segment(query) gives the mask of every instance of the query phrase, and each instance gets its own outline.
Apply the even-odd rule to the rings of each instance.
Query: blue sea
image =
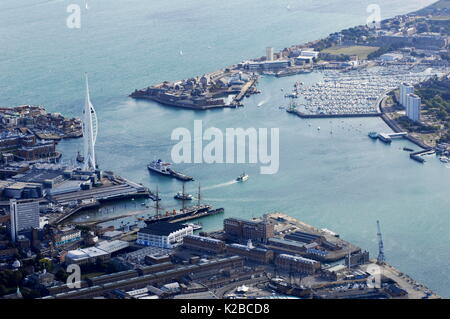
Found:
[[[151,160],[161,158],[169,161],[172,147],[176,142],[170,138],[173,128],[184,127],[193,130],[193,120],[202,120],[204,127],[231,128],[280,128],[280,169],[276,175],[259,175],[259,164],[181,164],[176,167],[202,184],[204,201],[225,209],[225,215],[202,219],[205,230],[221,229],[223,217],[236,216],[249,218],[275,211],[284,212],[320,228],[329,228],[377,257],[376,220],[380,220],[388,262],[445,297],[450,297],[450,232],[450,168],[431,155],[423,166],[410,160],[403,147],[418,148],[404,140],[396,140],[389,146],[367,138],[368,131],[389,132],[389,128],[378,118],[302,120],[278,108],[286,103],[282,89],[290,90],[296,81],[310,83],[321,79],[319,73],[283,78],[262,77],[258,86],[262,93],[244,100],[245,108],[201,111],[183,110],[128,98],[132,90],[165,81],[191,77],[265,54],[265,47],[272,46],[276,50],[323,37],[338,30],[365,23],[369,14],[366,9],[373,0],[244,0],[170,0],[124,0],[118,1],[84,0],[20,0],[0,2],[0,107],[27,104],[44,105],[49,111],[71,116],[81,116],[84,99],[84,73],[89,72],[92,101],[99,116],[99,134],[96,147],[99,166],[154,189],[158,186],[163,198],[162,205],[166,210],[180,206],[171,197],[182,188],[180,182],[149,174],[145,166]],[[378,0],[382,19],[422,8],[434,1]],[[82,149],[82,139],[62,141],[58,148],[64,152],[63,162],[73,162],[77,151]],[[76,3],[81,9],[81,29],[67,28],[68,7]],[[139,201],[112,206],[109,214],[120,214],[124,210],[143,209]],[[238,184],[232,182],[243,170],[251,176],[247,182]],[[195,194],[198,182],[186,183],[187,190]],[[100,217],[101,213],[89,212],[91,218]],[[84,219],[86,213],[76,218]]]

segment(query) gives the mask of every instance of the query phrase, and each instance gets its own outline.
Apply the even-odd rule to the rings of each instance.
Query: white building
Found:
[[[400,105],[404,106],[406,109],[407,105],[407,95],[411,93],[414,93],[414,88],[413,86],[405,82],[400,85],[400,96],[399,94],[400,100]]]
[[[105,241],[100,243],[96,246],[80,249],[68,251],[68,252],[65,258],[65,264],[83,264],[96,262],[99,259],[105,261],[109,260],[112,254],[125,248],[129,247],[129,243],[125,241],[117,240],[111,242]]]
[[[267,47],[266,50],[266,60],[269,61],[273,61],[274,59],[274,51],[273,47]]]
[[[314,49],[305,49],[301,50],[300,56],[303,56],[307,57],[305,56],[314,57],[312,58],[317,59],[319,55],[319,53],[318,51],[314,51]]]
[[[404,57],[403,56],[402,54],[394,53],[387,53],[382,55],[378,58],[382,61],[387,62],[391,62],[400,60]]]
[[[411,93],[407,95],[407,100],[406,113],[407,117],[413,121],[418,122],[420,121],[421,99],[421,98],[416,95],[412,93]]]
[[[295,62],[297,65],[301,65],[306,63],[311,64],[313,62],[314,58],[313,56],[307,56],[301,55],[295,58]]]
[[[150,223],[147,227],[140,229],[137,235],[137,244],[148,246],[158,247],[163,248],[173,248],[177,246],[182,244],[184,236],[193,235],[193,228],[190,226],[186,226],[164,222],[159,223],[151,224]]]
[[[11,198],[10,203],[10,222],[11,238],[13,242],[15,242],[18,234],[20,231],[27,230],[34,228],[38,229],[40,225],[39,205],[39,201],[29,200],[23,200],[19,201]]]

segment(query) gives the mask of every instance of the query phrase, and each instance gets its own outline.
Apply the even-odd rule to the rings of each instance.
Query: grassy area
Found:
[[[378,47],[366,46],[356,46],[342,47],[336,46],[334,47],[328,48],[323,50],[322,52],[331,54],[336,55],[357,55],[359,59],[367,59],[367,57],[370,53],[374,52],[379,49]]]

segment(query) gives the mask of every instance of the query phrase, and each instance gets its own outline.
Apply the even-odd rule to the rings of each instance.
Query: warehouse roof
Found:
[[[146,227],[139,230],[140,233],[144,233],[149,234],[161,236],[167,236],[171,234],[172,233],[185,228],[192,228],[189,226],[184,226],[179,224],[164,222],[158,222],[160,223],[148,224]]]

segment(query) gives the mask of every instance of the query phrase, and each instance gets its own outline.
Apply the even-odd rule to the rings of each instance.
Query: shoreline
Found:
[[[282,67],[267,70],[263,69],[254,70],[240,68],[241,63],[233,64],[227,67],[223,67],[211,72],[205,73],[201,78],[208,76],[219,78],[226,74],[235,71],[256,75],[256,79],[249,80],[244,86],[252,82],[247,88],[242,90],[233,100],[231,104],[219,103],[213,103],[209,104],[206,102],[217,102],[217,96],[211,96],[207,97],[203,104],[195,105],[198,96],[185,97],[186,91],[178,88],[175,91],[179,90],[185,99],[174,100],[174,94],[170,93],[170,96],[165,96],[159,92],[149,92],[158,89],[168,84],[178,84],[186,80],[177,80],[172,82],[166,81],[140,89],[137,89],[128,96],[135,99],[141,99],[154,101],[163,105],[195,110],[205,110],[217,108],[235,108],[239,106],[244,106],[239,103],[244,97],[260,92],[249,92],[251,88],[256,87],[258,77],[262,75],[272,76],[276,78],[292,76],[304,73],[310,73],[317,69],[323,69],[323,65],[312,64],[306,67],[306,64],[300,67],[296,65],[292,65],[286,68]],[[301,44],[295,44],[288,46],[282,51],[275,53],[281,55],[278,59],[268,61],[270,62],[281,62],[282,52],[285,50],[292,50],[295,48],[301,48],[312,47],[316,44],[329,37],[329,35],[323,38],[314,40]],[[423,7],[414,11],[399,15],[397,16],[403,16],[415,14],[434,6],[443,0],[437,0],[431,4]],[[265,57],[247,59],[256,63]],[[229,96],[232,92],[221,92],[218,96]],[[300,117],[315,118],[305,114],[299,114]],[[388,21],[396,17],[396,16],[384,19],[380,22]],[[364,25],[357,25],[348,28],[356,28],[366,26]],[[188,79],[190,81],[197,78],[200,79],[200,76],[195,76]],[[375,60],[367,58],[366,63],[374,62]],[[344,71],[350,69],[348,68],[340,68]],[[354,117],[359,116],[350,114],[349,117]],[[323,51],[318,49],[317,54]],[[371,67],[368,64],[363,67]],[[206,87],[210,84],[203,84]],[[375,116],[382,116],[381,113]],[[337,31],[341,32],[346,29]],[[338,117],[346,117],[344,116],[335,116]],[[272,55],[274,53],[272,47]],[[374,116],[369,114],[368,116]]]
[[[381,100],[379,102],[379,108],[381,112],[380,117],[393,132],[396,133],[404,132],[405,130],[401,128],[395,120],[391,119],[387,113],[384,109],[383,104],[387,97],[386,93]],[[407,140],[423,149],[424,151],[428,151],[434,148],[428,145],[424,142],[410,135],[409,131],[408,134],[403,137]]]
[[[244,62],[225,67],[199,77],[187,80],[188,82],[199,78],[200,87],[204,90],[206,98],[203,102],[204,104],[195,105],[198,95],[188,95],[194,92],[195,84],[186,90],[183,86],[185,80],[178,81],[174,82],[172,87],[166,88],[167,84],[173,84],[166,81],[134,92],[129,96],[134,98],[151,100],[164,105],[196,110],[203,110],[219,108],[235,108],[239,106],[244,106],[240,102],[244,97],[259,92],[249,91],[253,88],[255,91],[258,77],[262,75],[272,76],[276,78],[296,75],[300,73],[309,73],[325,67],[319,63],[311,62],[307,72],[305,72],[305,64],[300,68],[291,61],[289,66],[280,67],[273,69],[256,69],[242,67],[249,62]],[[210,93],[210,86],[216,86],[208,83],[200,82],[211,75],[211,79],[215,77],[219,79],[228,74],[233,74],[233,72],[245,73],[249,75],[251,74],[257,78],[250,80],[241,87],[241,92],[229,105],[219,102],[216,98],[221,95],[214,96],[214,94],[208,95],[205,93]],[[286,111],[296,115],[301,118],[309,119],[320,118],[345,118],[368,117],[380,117],[389,127],[392,131],[396,133],[404,131],[394,119],[390,118],[388,113],[384,110],[383,105],[387,95],[385,93],[377,99],[376,105],[378,112],[374,113],[320,114],[306,114],[294,108],[287,108]],[[316,51],[315,45],[324,40],[329,40],[330,36],[324,38],[301,44],[293,45],[275,53],[276,59],[269,60],[263,57],[245,60],[254,63],[280,63],[285,61],[286,56],[284,51],[291,52],[295,49],[300,49],[306,46],[310,46],[317,57],[323,52],[323,48]],[[375,67],[377,64],[374,58],[367,57],[361,65],[350,67],[338,67],[338,70],[344,72],[351,69],[359,69],[359,67],[370,68]],[[423,140],[413,136],[408,131],[408,135],[404,136],[405,139],[425,150],[434,149],[429,145]],[[403,14],[398,16],[410,16],[429,10],[433,11],[442,0],[437,0],[431,4],[415,11]],[[395,16],[382,20],[383,23],[391,21],[397,17]],[[364,28],[364,25],[358,25],[351,28]],[[333,60],[326,60],[332,63],[338,62]],[[230,94],[228,88],[224,95]],[[366,44],[359,44],[355,41],[356,46]],[[272,50],[272,55],[274,55],[273,48],[267,48]],[[339,34],[346,30],[340,30]],[[209,105],[208,102],[215,102]],[[331,48],[335,45],[331,43]],[[184,100],[180,100],[182,95]]]

